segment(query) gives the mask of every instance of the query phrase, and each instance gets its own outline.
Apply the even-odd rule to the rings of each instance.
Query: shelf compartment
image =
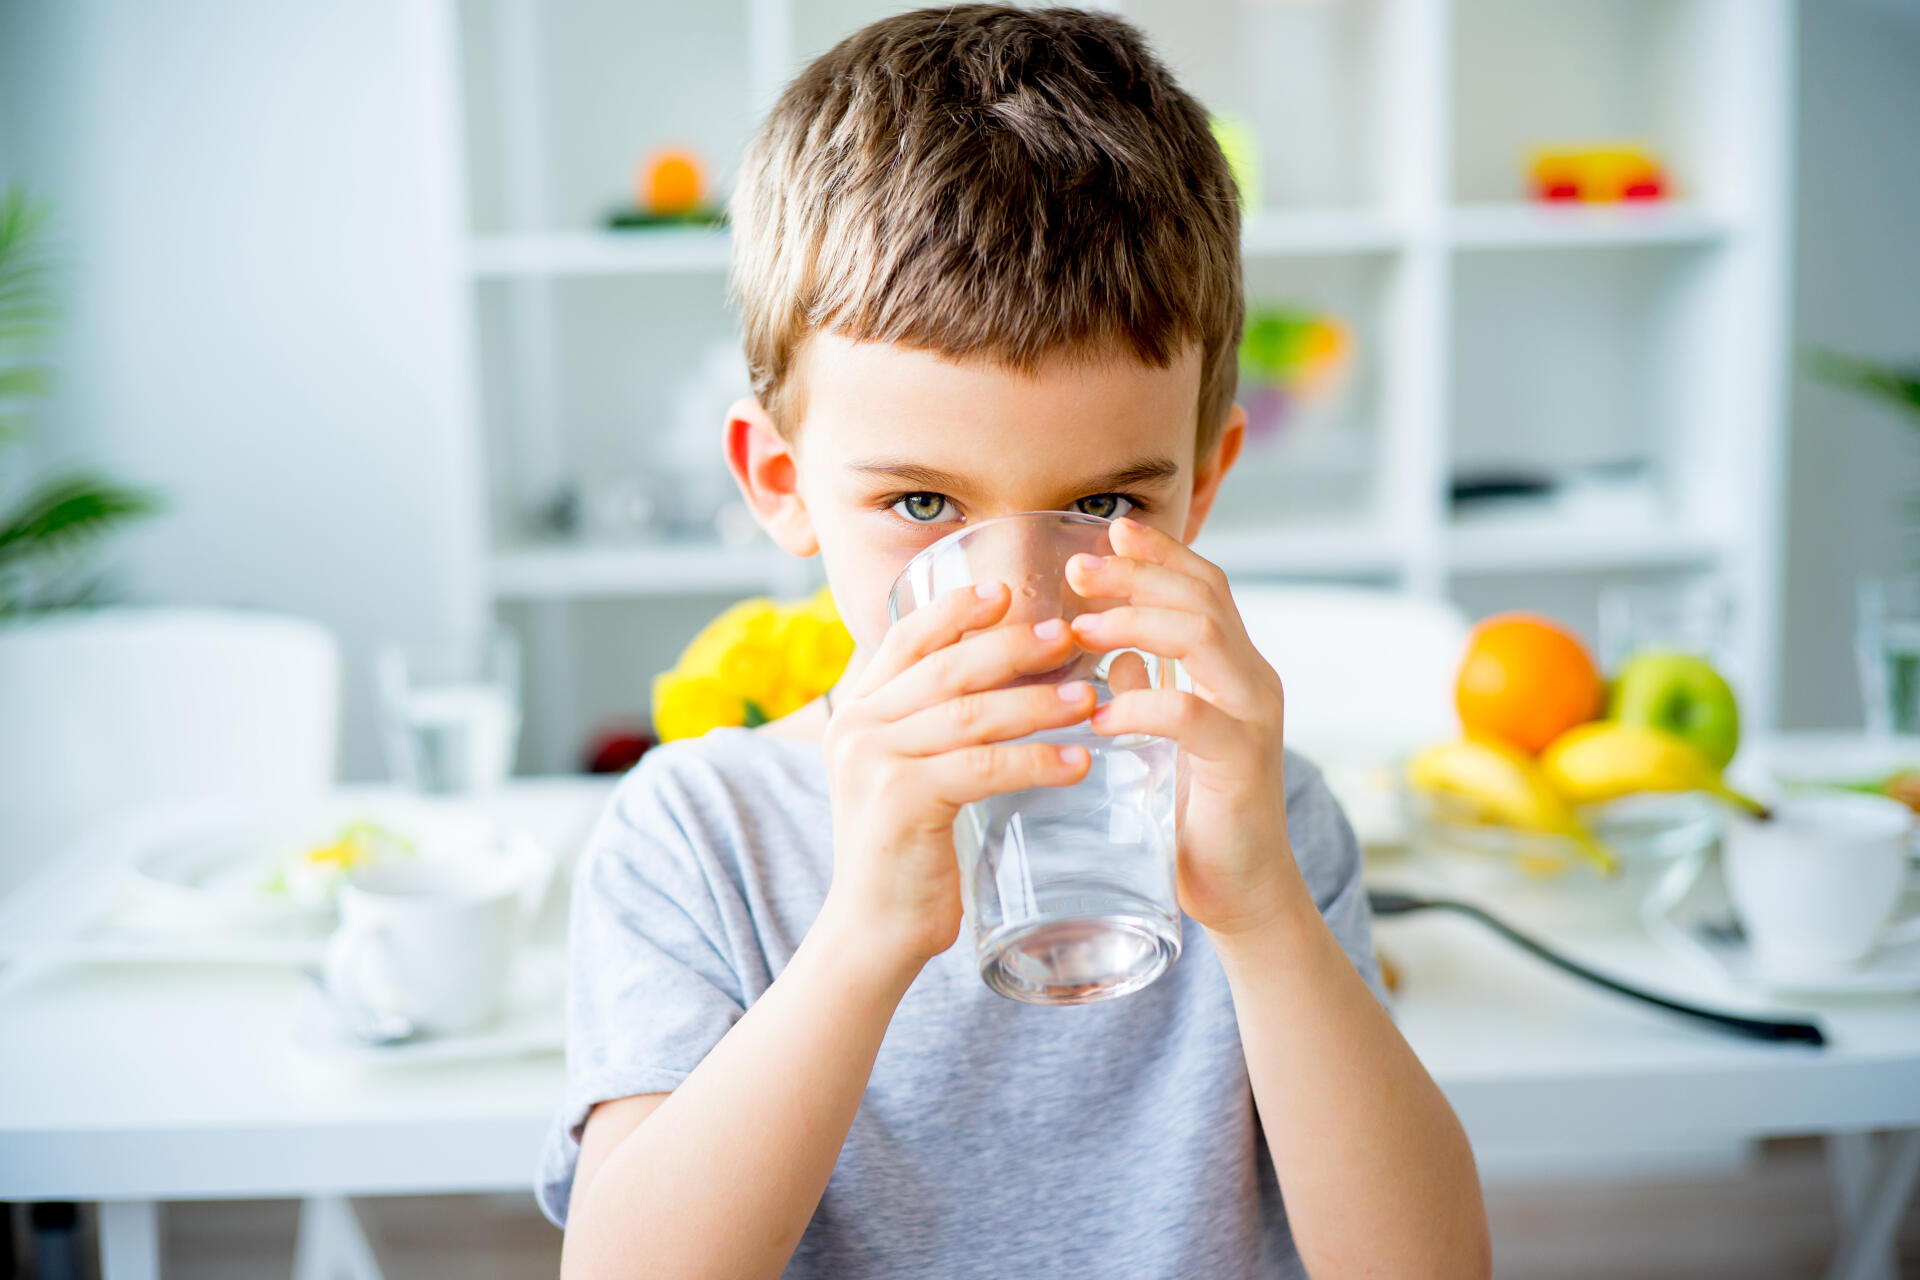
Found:
[[[1722,546],[1711,536],[1670,523],[1627,527],[1617,524],[1574,525],[1561,517],[1489,516],[1454,522],[1447,530],[1444,542],[1445,564],[1452,573],[1481,575],[1642,568],[1679,568],[1705,566],[1718,561]]]
[[[469,243],[468,264],[471,275],[481,279],[549,276],[724,271],[729,261],[730,237],[723,228],[686,227],[613,231],[584,231],[474,237]]]
[[[1455,249],[1484,251],[1649,245],[1712,245],[1727,240],[1733,229],[1729,220],[1701,206],[1685,202],[1664,201],[1645,204],[1595,205],[1566,205],[1518,202],[1455,207],[1447,217],[1444,237]]]
[[[671,597],[761,592],[791,567],[792,557],[772,545],[736,547],[691,542],[619,543],[600,544],[581,542],[523,546],[494,553],[490,563],[489,581],[495,599],[541,599]]]

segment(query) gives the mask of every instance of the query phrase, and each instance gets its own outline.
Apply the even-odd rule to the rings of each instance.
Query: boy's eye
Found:
[[[890,507],[909,522],[927,524],[953,522],[936,518],[953,510],[951,501],[941,494],[930,492],[917,492],[901,496]],[[1079,499],[1076,505],[1087,514],[1106,519],[1113,519],[1139,509],[1141,504],[1136,500],[1123,494],[1107,493]],[[1118,503],[1126,503],[1126,510],[1117,509]],[[1091,509],[1089,503],[1096,504]]]
[[[892,504],[892,508],[910,522],[930,524],[951,522],[934,519],[944,508],[952,510],[950,501],[940,494],[928,492],[918,492],[904,495]]]
[[[1106,519],[1115,519],[1136,509],[1139,505],[1132,499],[1118,493],[1107,493],[1080,499],[1081,504],[1092,502],[1101,509],[1080,508],[1087,514]],[[1121,502],[1127,503],[1127,510],[1123,511],[1115,509],[1115,504]]]

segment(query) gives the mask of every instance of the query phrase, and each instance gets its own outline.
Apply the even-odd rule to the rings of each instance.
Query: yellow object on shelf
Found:
[[[659,741],[699,736],[718,726],[755,726],[783,717],[819,696],[839,678],[852,654],[853,640],[839,617],[828,588],[822,587],[804,603],[782,605],[763,595],[735,603],[707,624],[683,651],[673,669],[655,676],[651,690],[654,730]]]
[[[1662,166],[1649,150],[1629,142],[1584,146],[1539,147],[1531,151],[1529,169],[1534,198],[1549,201],[1609,202],[1662,199],[1669,194],[1669,185]]]

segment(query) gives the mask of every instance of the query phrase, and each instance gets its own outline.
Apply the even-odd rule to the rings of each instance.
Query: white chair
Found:
[[[338,779],[342,667],[337,644],[327,629],[306,620],[239,609],[116,607],[76,611],[0,626],[0,890],[29,872],[90,824],[158,802],[234,799],[267,801],[321,792]]]
[[[1459,732],[1453,697],[1454,676],[1470,629],[1465,615],[1448,601],[1381,589],[1249,583],[1232,585],[1232,596],[1255,647],[1280,675],[1285,690],[1285,741],[1319,765],[1364,846],[1396,844],[1404,835],[1388,766],[1396,757]]]
[[[338,780],[342,659],[330,631],[303,619],[238,609],[118,607],[63,613],[0,627],[0,892],[54,856],[88,826],[152,804],[195,801],[292,802],[323,792]],[[378,1280],[379,1268],[349,1201],[340,1196],[317,1196],[302,1204],[293,1271],[300,1280],[347,1276]],[[158,1250],[158,1219],[150,1216],[140,1234],[150,1256]],[[148,1212],[154,1206],[103,1205],[102,1215]]]

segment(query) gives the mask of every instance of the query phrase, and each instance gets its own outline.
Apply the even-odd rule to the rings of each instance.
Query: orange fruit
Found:
[[[1495,738],[1536,754],[1569,728],[1599,717],[1604,705],[1604,681],[1580,638],[1551,620],[1534,614],[1514,612],[1488,617],[1473,628],[1455,681],[1456,708],[1468,736]]]
[[[704,189],[704,174],[699,158],[688,149],[666,148],[654,154],[643,167],[638,195],[640,206],[649,212],[660,215],[676,215],[690,212],[698,206]]]

